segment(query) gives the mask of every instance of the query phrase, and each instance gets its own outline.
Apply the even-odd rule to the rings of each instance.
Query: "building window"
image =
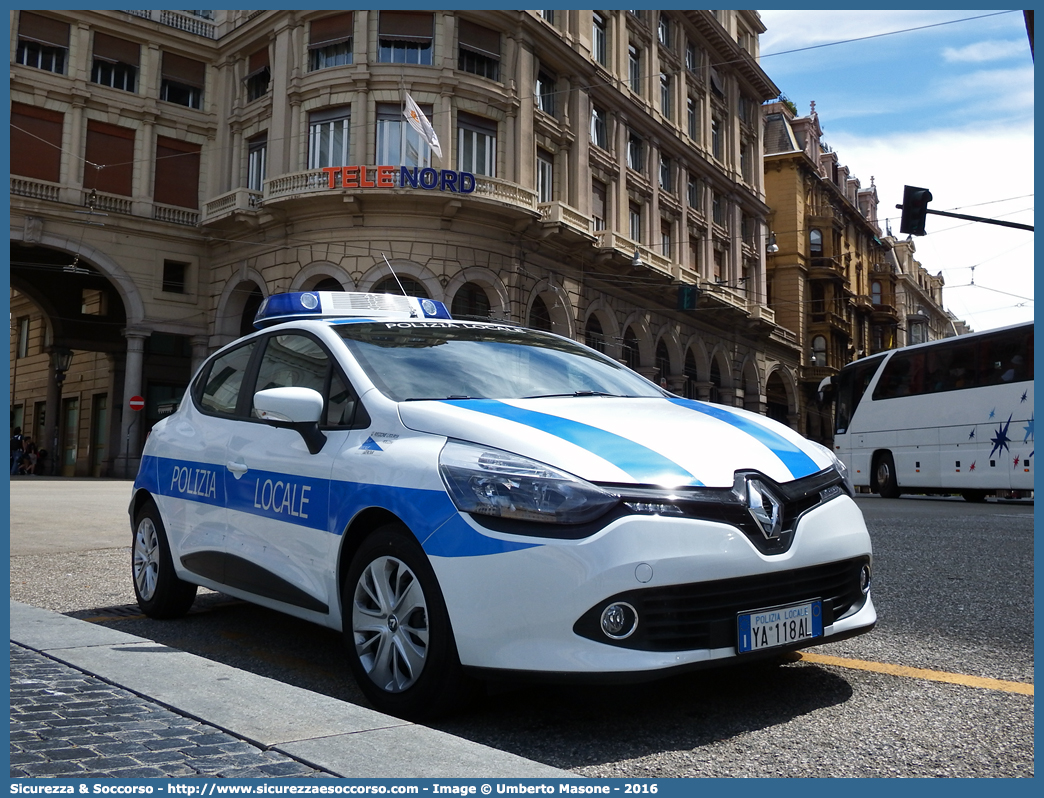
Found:
[[[538,108],[551,116],[555,116],[555,78],[545,71],[541,70],[538,74],[536,83],[535,100]]]
[[[592,106],[591,117],[591,143],[603,149],[608,150],[608,136],[606,119],[606,115],[604,111],[596,106]]]
[[[608,49],[606,20],[598,13],[594,11],[593,15],[592,38],[592,54],[595,61],[602,66],[608,66],[607,55]]]
[[[699,128],[699,118],[697,102],[694,97],[687,97],[687,131],[690,138],[695,141],[700,141]]]
[[[690,269],[701,276],[705,277],[701,267],[701,262],[699,241],[691,230],[690,232],[689,251],[690,261],[688,265]]]
[[[10,169],[12,174],[55,183],[60,182],[64,114],[43,108],[11,102],[11,152]]]
[[[712,154],[714,158],[720,161],[722,158],[722,138],[721,123],[717,118],[713,118],[711,126],[712,138]]]
[[[379,63],[401,63],[425,65],[432,65],[432,52],[434,15],[432,13],[400,11],[380,11],[379,16]]]
[[[541,10],[539,13],[542,18],[550,24],[553,25],[555,24],[555,10]]]
[[[927,332],[927,325],[922,322],[909,322],[908,326],[909,332],[909,345],[924,343],[928,341]]]
[[[701,209],[700,194],[700,184],[698,178],[693,177],[689,177],[687,189],[687,200],[689,207],[696,209]]]
[[[629,82],[629,86],[632,92],[640,96],[642,93],[641,89],[642,83],[642,70],[640,49],[631,44],[628,49],[629,57],[629,69],[628,74]]]
[[[726,100],[726,95],[723,82],[716,68],[711,67],[709,73],[712,92],[721,100]]]
[[[552,332],[552,322],[550,313],[545,302],[540,296],[535,296],[529,315],[528,322],[530,327],[541,331]]]
[[[350,129],[350,107],[339,107],[311,113],[309,117],[309,169],[348,165],[349,161]]]
[[[133,171],[135,136],[136,130],[88,119],[84,157],[87,162],[84,166],[84,189],[96,189],[101,192],[130,197],[133,193]]]
[[[606,341],[602,326],[596,315],[592,313],[586,322],[584,334],[584,341],[585,345],[600,352],[605,353],[606,349]]]
[[[638,339],[632,327],[628,327],[623,336],[622,349],[623,359],[626,365],[633,370],[637,370],[640,366],[640,353]]]
[[[874,281],[871,286],[871,291],[872,303],[875,305],[881,305],[883,297],[882,286],[881,282]]]
[[[686,46],[686,53],[685,57],[686,69],[691,72],[698,72],[700,65],[700,51],[696,44],[690,41]]]
[[[64,75],[69,43],[69,25],[70,24],[22,10],[19,15],[19,35],[16,56],[16,62],[23,65]]]
[[[667,220],[661,220],[660,233],[661,254],[666,258],[670,258],[671,254],[671,223]]]
[[[720,226],[724,226],[725,222],[723,204],[721,196],[718,192],[712,192],[712,217],[713,223]]]
[[[19,359],[27,357],[29,353],[29,343],[30,317],[24,316],[17,319],[17,341],[16,358]]]
[[[669,157],[661,155],[660,159],[659,178],[659,184],[661,188],[668,192],[672,191],[672,163]]]
[[[201,146],[189,142],[157,136],[154,182],[154,199],[156,203],[195,209],[199,207],[199,179]]]
[[[823,245],[822,232],[818,229],[811,229],[809,233],[809,245],[810,255],[813,257],[821,257],[823,253]]]
[[[644,166],[644,144],[641,138],[633,133],[629,135],[627,153],[627,167],[638,172],[643,172]]]
[[[629,236],[633,241],[640,242],[642,238],[642,215],[641,206],[634,201],[629,204]]]
[[[752,146],[749,141],[743,140],[740,145],[740,170],[743,180],[749,184],[753,182],[753,171],[752,167],[753,157]]]
[[[186,293],[187,275],[189,264],[187,263],[168,260],[164,260],[163,268],[162,287],[162,292],[171,293],[182,294]]]
[[[473,282],[468,282],[457,291],[452,301],[451,314],[454,319],[461,318],[469,318],[486,319],[491,316],[491,305],[487,294],[483,287]]]
[[[660,99],[661,113],[665,118],[670,119],[672,115],[671,90],[671,79],[669,75],[661,72],[660,79]]]
[[[164,51],[162,61],[161,86],[160,100],[169,102],[201,110],[206,68],[204,63]]]
[[[353,63],[353,46],[354,16],[353,11],[311,20],[309,31],[309,70],[314,71]]]
[[[670,48],[671,44],[671,31],[669,18],[661,14],[658,26],[658,42],[665,47]]]
[[[408,124],[403,114],[402,105],[395,103],[376,103],[376,158],[377,164],[403,165],[413,167],[428,167],[431,162],[431,147],[422,138],[421,134]],[[434,113],[431,105],[419,104],[420,111],[430,119]]]
[[[592,179],[591,190],[592,215],[594,224],[595,231],[600,231],[606,229],[606,184],[601,181],[596,179]]]
[[[248,73],[245,79],[247,97],[247,101],[251,102],[260,98],[267,94],[270,84],[271,76],[268,47],[267,46],[251,54],[248,59]]]
[[[458,136],[458,170],[491,177],[496,177],[496,157],[497,125],[495,121],[463,112],[459,110],[457,114]]]
[[[496,31],[461,18],[458,22],[458,69],[473,74],[496,81],[499,81],[499,66],[501,55],[500,33]]]
[[[248,142],[248,189],[255,191],[262,192],[266,173],[267,147],[267,132],[252,137]]]
[[[827,340],[823,335],[818,335],[813,338],[812,345],[812,364],[819,367],[827,367]]]
[[[95,32],[91,82],[130,92],[136,92],[136,83],[140,57],[140,45],[99,32]]]
[[[713,253],[713,278],[716,283],[722,283],[725,270],[724,259],[724,252],[720,249],[715,249]]]
[[[741,122],[750,125],[754,125],[756,121],[757,111],[759,107],[755,102],[745,95],[741,95],[739,102],[739,115]]]
[[[539,203],[550,203],[553,199],[553,156],[549,153],[543,150],[538,149],[537,154],[537,190]]]
[[[427,288],[417,279],[404,275],[399,275],[386,278],[377,283],[370,289],[370,293],[379,293],[403,295],[404,290],[406,296],[421,298],[430,298]]]

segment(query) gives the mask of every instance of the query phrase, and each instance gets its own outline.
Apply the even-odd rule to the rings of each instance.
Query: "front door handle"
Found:
[[[229,461],[226,465],[227,469],[232,472],[237,480],[240,478],[249,470],[247,465],[241,462]]]

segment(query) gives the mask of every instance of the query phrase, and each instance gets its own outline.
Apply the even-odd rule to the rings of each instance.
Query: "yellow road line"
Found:
[[[905,677],[915,678],[1033,696],[1034,692],[1034,684],[1022,683],[897,665],[830,656],[807,652],[798,652],[800,659],[811,663],[829,665]]]

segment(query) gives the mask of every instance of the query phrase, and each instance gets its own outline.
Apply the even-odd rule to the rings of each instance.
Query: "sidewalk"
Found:
[[[574,774],[171,648],[131,635],[11,600],[11,776],[96,778],[189,777],[514,778],[574,778]]]

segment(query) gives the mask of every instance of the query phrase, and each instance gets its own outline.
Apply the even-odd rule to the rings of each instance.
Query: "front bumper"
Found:
[[[431,558],[447,604],[462,665],[476,669],[561,674],[654,674],[665,671],[751,655],[736,655],[735,613],[815,598],[830,600],[819,585],[795,589],[793,576],[869,560],[872,548],[861,513],[849,497],[841,496],[803,515],[787,552],[770,556],[759,552],[744,533],[728,525],[691,519],[633,515],[616,520],[593,537],[577,541],[547,540],[523,550],[473,557],[435,557]],[[635,647],[588,635],[582,619],[615,597],[640,595],[653,598],[680,593],[697,615],[709,599],[701,588],[712,583],[743,586],[744,590],[727,598],[708,636],[688,633],[685,618],[661,610],[658,624],[669,642]],[[868,596],[825,614],[821,643],[869,630],[877,620],[872,600]],[[639,606],[639,626],[646,610]]]

